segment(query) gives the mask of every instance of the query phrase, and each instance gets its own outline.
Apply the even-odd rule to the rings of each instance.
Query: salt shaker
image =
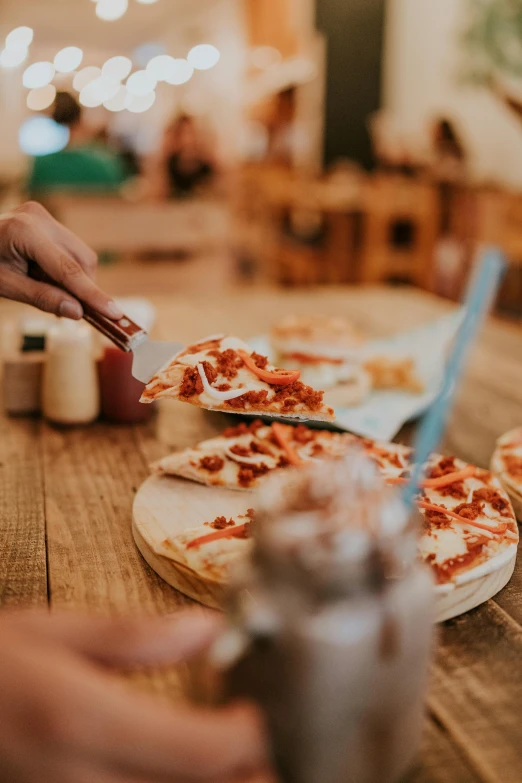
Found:
[[[408,770],[418,752],[434,619],[434,588],[430,571],[417,559],[417,523],[405,509],[398,494],[382,482],[369,459],[356,450],[343,461],[318,463],[267,482],[257,502],[254,554],[231,591],[228,610],[232,626],[210,652],[215,667],[225,669],[223,699],[253,698],[266,714],[277,771],[285,783],[394,783]]]
[[[54,423],[67,425],[86,424],[95,420],[99,413],[99,393],[96,363],[94,353],[91,328],[86,324],[62,319],[48,331],[46,339],[46,361],[44,369],[42,396],[42,408],[44,416]]]

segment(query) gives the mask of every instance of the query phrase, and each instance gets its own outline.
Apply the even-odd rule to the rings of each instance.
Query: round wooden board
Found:
[[[183,479],[151,476],[142,484],[135,498],[133,509],[133,532],[135,543],[146,561],[156,573],[170,585],[196,601],[213,608],[222,608],[227,584],[210,580],[174,560],[168,542],[169,537],[190,528],[198,527],[222,515],[229,517],[245,513],[252,504],[252,493],[203,486]],[[513,544],[496,557],[465,575],[454,585],[437,587],[437,621],[442,622],[469,611],[491,598],[507,584],[511,577],[515,566],[517,545]]]

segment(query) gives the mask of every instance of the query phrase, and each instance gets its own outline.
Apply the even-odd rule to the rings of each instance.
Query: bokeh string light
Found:
[[[172,72],[168,74],[167,78],[165,80],[168,84],[175,85],[180,85],[184,84],[190,80],[194,72],[194,68],[187,60],[180,58],[175,58],[174,65]]]
[[[19,66],[24,63],[27,58],[29,53],[27,49],[21,49],[13,51],[6,48],[0,54],[0,65],[4,68],[14,68]]]
[[[69,73],[76,70],[81,65],[83,58],[83,51],[79,47],[73,46],[69,46],[59,51],[54,58],[54,65],[57,72],[64,73]]]
[[[122,56],[114,56],[107,60],[102,67],[102,75],[107,79],[120,82],[124,80],[130,73],[132,69],[132,62],[128,57]]]
[[[153,91],[145,95],[137,96],[132,96],[126,106],[127,110],[132,113],[143,113],[152,107],[156,99],[156,93]]]
[[[18,67],[24,63],[29,54],[29,48],[33,40],[34,32],[30,27],[23,26],[14,29],[6,36],[4,48],[0,52],[0,67],[9,69]]]
[[[33,111],[43,111],[52,105],[56,97],[56,88],[52,83],[39,88],[33,89],[28,93],[26,103],[28,108]]]
[[[79,102],[88,109],[103,106],[110,112],[128,111],[132,113],[146,112],[156,101],[155,88],[159,82],[177,86],[185,84],[191,79],[195,70],[204,71],[213,68],[220,60],[220,51],[213,44],[204,43],[193,47],[185,58],[176,58],[165,53],[165,49],[157,44],[145,44],[140,47],[139,69],[132,73],[133,63],[129,57],[121,55],[111,56],[101,67],[88,65],[79,70],[84,58],[83,50],[76,46],[67,46],[56,53],[53,62],[41,61],[30,64],[23,72],[22,83],[29,91],[26,98],[27,107],[34,112],[43,111],[51,106],[56,97],[57,85],[64,83],[73,75],[72,86],[79,94]],[[17,27],[6,36],[4,48],[0,50],[0,68],[15,68],[25,62],[29,54],[29,47],[33,41],[34,31],[28,27]],[[129,0],[95,0],[97,16],[108,21],[120,18],[128,8]],[[136,0],[144,5],[151,4],[158,0]]]
[[[33,29],[27,26],[23,26],[13,29],[7,36],[5,40],[5,48],[10,51],[14,51],[27,50],[33,41],[34,33]]]
[[[125,86],[120,86],[118,92],[111,98],[103,102],[103,106],[108,110],[112,112],[119,112],[125,110],[132,97]]]
[[[98,0],[96,7],[96,15],[101,19],[105,21],[114,21],[122,17],[126,13],[128,6],[128,0]]]
[[[45,86],[53,80],[55,73],[55,66],[51,63],[46,61],[42,61],[31,64],[24,72],[23,77],[23,86],[30,89],[34,89]]]
[[[78,72],[73,79],[73,87],[78,93],[91,82],[101,76],[102,72],[101,69],[95,66],[87,66]]]
[[[220,52],[215,46],[208,44],[200,44],[191,49],[187,57],[188,62],[197,70],[208,70],[214,67],[220,60]]]
[[[139,70],[132,74],[128,79],[126,83],[126,87],[130,94],[139,97],[144,96],[152,92],[155,88],[157,84],[157,81],[149,71],[145,70]]]

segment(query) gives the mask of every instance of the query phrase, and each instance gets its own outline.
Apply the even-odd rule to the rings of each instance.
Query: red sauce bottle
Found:
[[[139,400],[145,385],[132,376],[132,353],[127,353],[114,346],[106,346],[99,367],[101,398],[101,410],[105,419],[114,423],[131,424],[143,422],[149,418],[153,409],[153,405],[140,403]]]

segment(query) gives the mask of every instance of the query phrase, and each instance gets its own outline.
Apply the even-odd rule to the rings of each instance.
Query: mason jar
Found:
[[[253,555],[233,583],[227,608],[231,626],[210,652],[214,666],[224,672],[222,699],[248,698],[256,701],[265,714],[277,769],[283,783],[391,783],[400,779],[414,761],[419,749],[434,619],[434,587],[430,570],[417,558],[417,545],[420,517],[406,511],[398,492],[384,485],[368,458],[356,449],[342,461],[316,463],[267,482],[257,500]]]

